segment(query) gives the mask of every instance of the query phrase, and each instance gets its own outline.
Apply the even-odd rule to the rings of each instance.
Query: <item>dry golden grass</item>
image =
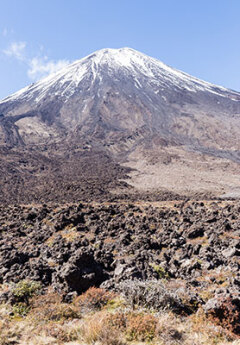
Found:
[[[110,320],[110,316],[109,312],[104,311],[100,311],[95,313],[85,320],[84,324],[82,326],[79,331],[82,341],[88,344],[94,344],[98,342],[105,345],[124,345],[124,341],[122,337],[122,332],[114,326],[111,326]]]
[[[221,327],[208,318],[201,309],[190,316],[180,316],[168,311],[154,312],[138,307],[133,311],[116,295],[112,300],[112,294],[102,289],[92,288],[73,302],[69,304],[63,303],[61,295],[50,291],[45,295],[35,296],[30,300],[31,310],[26,317],[11,316],[11,305],[0,305],[0,345],[68,345],[137,345],[141,344],[164,345],[240,345],[240,340],[234,334],[229,332],[227,325]],[[80,313],[82,303],[91,307]],[[174,282],[178,287],[181,282]]]
[[[153,340],[156,336],[157,318],[154,316],[150,314],[144,314],[132,313],[127,316],[126,329],[127,340],[134,341],[149,341]]]
[[[75,319],[80,319],[81,317],[80,309],[76,306],[72,304],[61,303],[62,296],[56,293],[50,293],[46,295],[39,296],[33,299],[32,303],[32,307],[27,317],[29,320],[33,320],[34,323],[54,321],[70,320]]]

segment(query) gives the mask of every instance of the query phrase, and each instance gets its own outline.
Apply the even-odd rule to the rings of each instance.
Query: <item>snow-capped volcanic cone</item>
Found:
[[[15,148],[22,147],[26,150],[44,146],[44,150],[48,152],[55,144],[67,147],[70,153],[75,150],[100,151],[124,164],[137,169],[131,183],[139,188],[168,188],[173,189],[179,187],[179,182],[170,187],[168,182],[174,180],[170,173],[176,168],[175,175],[181,175],[181,183],[185,190],[187,182],[192,189],[188,174],[193,176],[195,171],[200,177],[194,179],[193,186],[197,186],[196,181],[203,181],[197,191],[208,188],[207,182],[212,170],[208,166],[212,164],[219,171],[223,170],[222,164],[231,165],[231,171],[234,175],[233,185],[229,182],[230,189],[235,186],[235,170],[240,160],[240,93],[205,82],[170,67],[155,59],[129,48],[100,50],[23,89],[0,102],[0,145]],[[221,185],[217,190],[224,191],[225,187]],[[209,187],[213,182],[213,176],[209,181]],[[204,174],[199,173],[204,170]]]

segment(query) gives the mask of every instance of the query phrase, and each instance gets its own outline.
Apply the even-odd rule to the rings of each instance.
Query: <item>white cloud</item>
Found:
[[[3,51],[5,55],[16,58],[17,59],[23,61],[25,60],[25,54],[26,42],[18,41],[20,42],[12,42],[9,47],[5,50]]]
[[[29,78],[35,81],[40,79],[50,74],[55,72],[64,67],[70,63],[68,60],[56,60],[58,61],[49,60],[47,56],[45,56],[41,58],[35,57],[30,60],[29,61],[29,65],[28,74]]]
[[[7,49],[3,50],[3,53],[8,56],[16,59],[22,62],[27,65],[27,75],[32,81],[36,81],[64,67],[70,63],[70,61],[62,59],[63,60],[50,60],[46,55],[42,56],[29,57],[30,54],[28,53],[26,48],[27,46],[26,42],[21,41],[17,42],[12,42]],[[43,54],[44,47],[40,46],[39,48],[41,56]]]

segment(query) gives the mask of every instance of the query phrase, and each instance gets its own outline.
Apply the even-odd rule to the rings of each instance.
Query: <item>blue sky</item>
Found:
[[[35,81],[45,75],[68,63],[81,58],[96,50],[103,48],[116,48],[128,46],[159,59],[167,64],[207,81],[240,91],[240,0],[107,0],[0,0],[0,99]]]

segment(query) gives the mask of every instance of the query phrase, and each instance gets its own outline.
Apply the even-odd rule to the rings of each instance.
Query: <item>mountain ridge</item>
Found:
[[[26,91],[32,88],[30,87],[35,87],[36,84],[40,84],[40,85],[56,76],[56,77],[60,77],[64,74],[66,74],[69,69],[73,67],[77,66],[86,60],[96,57],[94,64],[99,63],[105,54],[109,54],[109,52],[115,52],[112,55],[118,56],[117,53],[122,51],[126,52],[130,52],[134,55],[140,56],[144,58],[149,57],[145,54],[139,52],[133,49],[128,47],[116,49],[111,48],[107,48],[101,49],[95,52],[90,54],[83,58],[75,61],[71,63],[65,67],[46,77],[41,79],[38,81],[21,89],[18,91],[6,97],[0,101],[0,104],[19,96]],[[188,78],[193,81],[206,86],[221,89],[219,90],[228,91],[234,93],[239,96],[239,92],[225,87],[208,82],[192,76],[189,74],[181,71],[177,69],[171,67],[165,64],[159,60],[151,57],[151,61],[156,62],[164,69],[173,73],[175,72],[176,75]],[[126,60],[122,59],[118,59],[122,66],[126,64]],[[75,79],[79,81],[81,79]],[[213,94],[215,92],[212,90]]]

